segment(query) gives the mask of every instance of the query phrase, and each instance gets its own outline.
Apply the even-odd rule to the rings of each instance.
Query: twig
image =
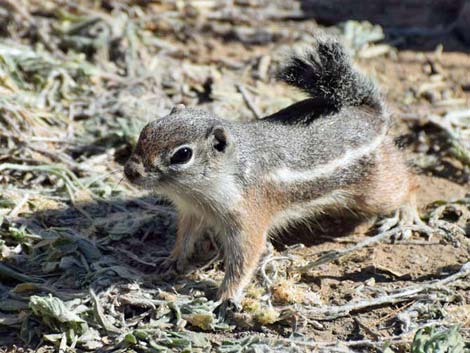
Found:
[[[112,247],[108,247],[108,249],[115,251],[117,250],[117,251],[122,253],[131,259],[139,263],[147,266],[156,267],[156,265],[155,263],[151,263],[143,260],[137,255],[128,250],[121,248]]]
[[[8,216],[13,218],[17,216],[21,209],[26,203],[29,199],[29,194],[27,193],[25,193],[22,198],[17,204],[13,210],[12,209]]]
[[[354,317],[354,320],[357,325],[364,330],[367,334],[371,335],[374,339],[374,340],[378,340],[381,336],[365,324],[357,317]]]
[[[1,263],[0,264],[0,277],[4,277],[11,278],[17,280],[21,282],[26,282],[43,283],[44,281],[43,279],[30,276],[26,275],[15,270]]]
[[[261,266],[261,273],[263,277],[263,278],[267,285],[271,285],[273,282],[268,276],[266,272],[266,268],[269,263],[276,261],[281,261],[286,260],[292,263],[292,259],[286,256],[270,256],[264,261],[263,262]],[[275,270],[275,276],[273,277],[277,277],[277,270]]]
[[[152,302],[152,300],[141,297],[136,297],[129,295],[123,295],[119,296],[119,299],[122,304],[127,304],[144,308],[148,309],[149,308],[153,310],[156,310],[157,306]]]
[[[95,315],[101,326],[103,326],[109,333],[118,334],[122,333],[122,331],[110,323],[106,318],[104,314],[100,303],[98,298],[92,289],[91,290],[91,287],[89,292],[93,303]]]
[[[252,100],[251,96],[249,94],[245,88],[242,84],[237,84],[236,86],[238,90],[241,94],[247,106],[253,113],[256,118],[259,119],[261,118],[261,114],[259,110]]]
[[[306,265],[295,269],[297,271],[304,273],[320,265],[334,261],[351,253],[357,250],[374,244],[390,238],[396,234],[397,229],[393,229],[380,233],[373,237],[368,238],[361,242],[349,248],[342,250],[335,250],[327,252],[316,260],[310,262]],[[409,225],[411,226],[402,227],[401,230],[423,231],[422,226],[416,225]]]
[[[383,337],[376,340],[369,340],[365,339],[361,340],[341,341],[308,341],[306,340],[302,341],[298,339],[280,338],[283,342],[311,348],[329,348],[327,352],[339,351],[344,352],[340,349],[343,347],[347,348],[358,347],[366,347],[377,348],[392,344],[393,345],[399,345],[411,343],[415,334],[417,331],[430,326],[435,326],[436,322],[431,323],[426,323],[403,335],[398,335],[387,337]],[[447,324],[444,320],[439,322],[444,325]]]
[[[347,304],[340,306],[327,306],[304,311],[315,318],[313,319],[322,320],[331,320],[346,316],[353,312],[373,307],[381,306],[387,304],[393,304],[414,299],[419,295],[427,291],[448,285],[457,280],[467,277],[470,273],[470,262],[466,262],[458,272],[443,279],[433,282],[421,285],[413,286],[403,289],[399,292],[394,294],[383,296],[369,300],[365,300],[353,301]]]

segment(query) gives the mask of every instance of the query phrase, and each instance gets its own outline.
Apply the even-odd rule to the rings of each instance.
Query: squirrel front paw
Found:
[[[156,273],[159,278],[163,280],[168,280],[177,276],[180,272],[179,270],[178,272],[178,261],[177,259],[170,256],[171,257],[165,257],[161,258],[157,261],[156,268]]]
[[[216,315],[219,319],[224,320],[228,319],[234,313],[239,312],[243,309],[242,308],[240,303],[232,299],[228,299],[221,301],[219,305],[216,307],[215,311]]]

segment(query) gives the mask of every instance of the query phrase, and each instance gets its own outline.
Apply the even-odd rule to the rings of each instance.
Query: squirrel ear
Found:
[[[183,104],[178,104],[172,108],[170,112],[170,114],[172,114],[176,113],[181,110],[185,109],[185,105]]]
[[[215,149],[220,152],[224,152],[226,149],[229,143],[229,138],[228,134],[225,129],[221,126],[216,126],[211,129],[210,136],[213,139],[212,144],[214,148]]]

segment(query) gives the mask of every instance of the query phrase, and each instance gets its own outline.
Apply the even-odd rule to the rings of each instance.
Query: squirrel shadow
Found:
[[[218,255],[217,248],[207,249],[195,252],[200,255],[191,264],[205,265],[203,271],[210,271],[210,276],[197,276],[200,270],[183,276],[177,276],[164,281],[157,276],[159,259],[168,255],[174,243],[176,231],[176,212],[169,204],[153,197],[133,198],[82,202],[70,207],[42,209],[23,217],[5,219],[0,227],[9,232],[14,228],[25,235],[22,254],[12,254],[2,262],[0,297],[8,299],[20,283],[28,283],[27,292],[22,292],[22,299],[27,307],[28,297],[34,295],[44,296],[49,293],[62,300],[67,301],[78,298],[88,298],[91,290],[98,295],[103,292],[138,296],[141,290],[156,297],[177,291],[183,295],[191,295],[196,292],[202,292],[207,298],[215,300],[220,276],[220,263],[212,260]],[[323,216],[312,227],[296,226],[276,237],[273,243],[278,248],[300,242],[309,246],[331,241],[331,237],[349,234],[357,222],[351,222],[339,217]],[[122,302],[118,309],[126,316],[134,316],[144,309],[132,303]],[[7,245],[16,246],[18,239],[6,238]],[[32,316],[27,323],[28,328],[38,324]],[[35,238],[34,245],[27,245],[27,238]],[[14,341],[16,333],[12,331],[7,335]],[[5,267],[10,274],[5,276]]]
[[[275,232],[271,240],[274,247],[278,250],[283,250],[285,247],[297,244],[302,244],[309,247],[321,244],[327,242],[335,241],[335,239],[347,236],[356,233],[366,233],[371,226],[371,220],[351,213],[346,213],[331,213],[320,215],[306,222],[290,224],[285,230]]]
[[[91,288],[97,291],[119,282],[130,283],[135,282],[161,284],[153,278],[160,259],[168,255],[173,246],[176,232],[176,211],[167,202],[151,197],[140,197],[128,199],[115,199],[77,203],[73,206],[63,208],[39,210],[27,216],[4,220],[2,227],[22,229],[27,237],[41,238],[31,249],[28,256],[12,256],[12,260],[4,263],[16,271],[31,276],[31,279],[44,277],[51,286],[80,291]],[[363,220],[352,217],[341,217],[326,215],[316,219],[311,225],[295,225],[280,233],[272,239],[273,245],[278,249],[297,243],[311,246],[330,241],[334,238],[350,234]],[[196,252],[198,256],[194,263],[203,264],[209,262],[217,253],[216,247],[207,248],[205,243],[205,250]],[[9,278],[1,283],[9,286],[22,281],[14,278]],[[61,276],[54,279],[57,274]]]

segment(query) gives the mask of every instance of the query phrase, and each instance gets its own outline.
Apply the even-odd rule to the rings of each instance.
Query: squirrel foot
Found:
[[[396,211],[392,217],[386,218],[379,222],[379,227],[378,229],[379,233],[392,232],[391,236],[392,240],[405,240],[409,239],[414,231],[425,235],[429,241],[436,232],[436,230],[429,226],[424,222],[421,219],[416,208],[410,205],[404,205]]]
[[[163,257],[158,260],[157,259],[156,271],[156,275],[157,275],[159,279],[166,280],[173,278],[179,274],[177,263],[177,259],[176,259],[172,257]]]
[[[216,307],[215,312],[218,319],[223,321],[224,320],[228,319],[231,315],[232,314],[236,312],[241,312],[242,308],[240,303],[232,299],[228,299],[221,301],[219,305]]]

